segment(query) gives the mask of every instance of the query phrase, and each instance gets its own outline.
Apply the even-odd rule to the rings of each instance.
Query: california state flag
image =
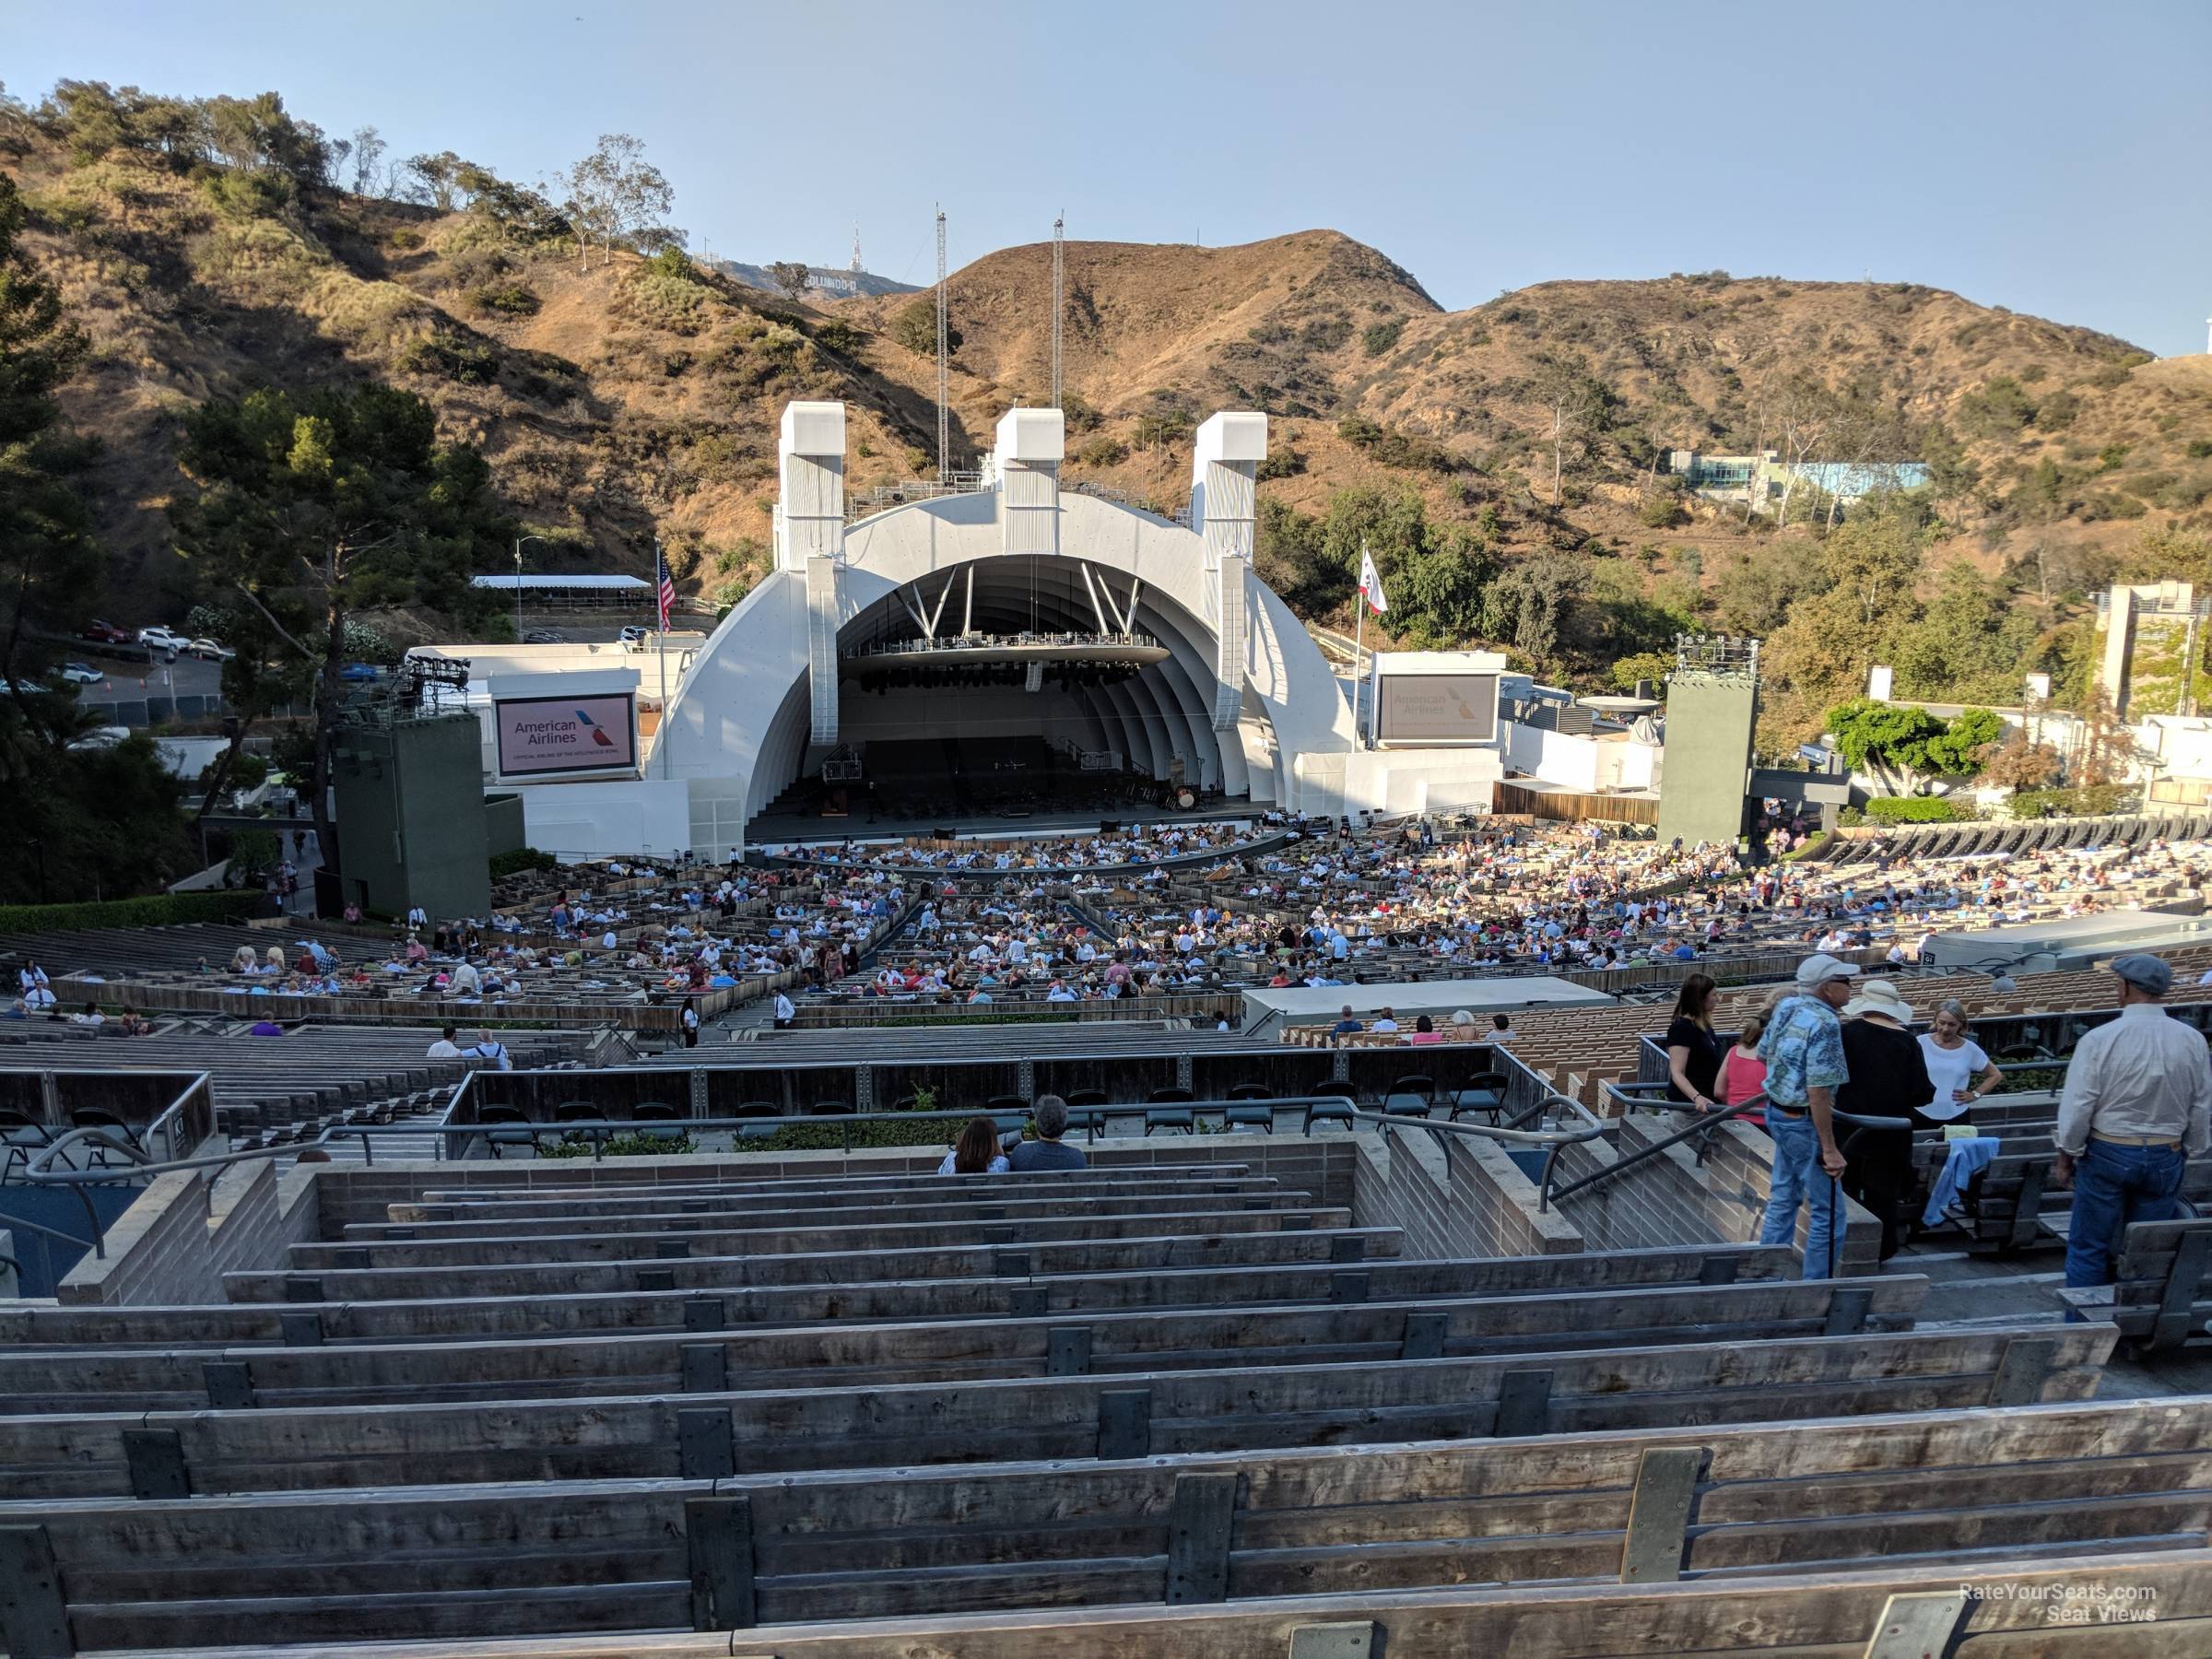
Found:
[[[1371,559],[1371,554],[1363,542],[1359,593],[1368,606],[1378,615],[1387,612],[1387,603],[1378,571]]]

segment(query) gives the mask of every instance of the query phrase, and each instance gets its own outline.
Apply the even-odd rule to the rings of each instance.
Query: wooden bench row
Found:
[[[1394,1618],[1414,1589],[1488,1590],[1508,1607],[1571,1585],[1679,1585],[1671,1602],[1814,1571],[1885,1583],[1899,1558],[1942,1572],[1953,1618],[1926,1646],[1814,1645],[1802,1594],[1762,1600],[1760,1618],[1695,1652],[1941,1653],[1965,1607],[1957,1586],[1985,1572],[2021,1578],[2053,1556],[2108,1563],[2149,1594],[2109,1599],[2103,1611],[2172,1622],[2212,1613],[2205,1595],[2159,1601],[2168,1566],[2195,1559],[2212,1515],[2212,1404],[2201,1399],[2136,1406],[2069,1405],[1714,1429],[1600,1431],[1500,1441],[1182,1454],[1135,1460],[853,1474],[268,1494],[243,1500],[68,1499],[0,1505],[0,1532],[53,1563],[44,1606],[86,1648],[224,1642],[244,1630],[271,1643],[517,1637],[557,1631],[732,1628],[1087,1606],[1096,1643],[1054,1652],[1285,1653],[1280,1624],[1274,1646],[1146,1647],[1105,1633],[1143,1604],[1178,1609],[1359,1592],[1369,1618]],[[1679,1653],[1653,1605],[1649,1619],[1602,1630],[1559,1617],[1525,1653]],[[2113,1618],[2093,1618],[2113,1654],[2195,1654],[2177,1626],[2148,1644]],[[850,1656],[903,1652],[881,1627],[848,1625]],[[792,1653],[781,1631],[765,1631],[729,1652]],[[2026,1629],[2045,1644],[2070,1628],[2046,1606]],[[1018,1653],[962,1639],[929,1642],[931,1653]],[[621,1653],[707,1651],[623,1642]]]
[[[472,1299],[457,1295],[378,1301],[300,1303],[257,1301],[202,1306],[78,1306],[0,1304],[0,1348],[64,1350],[85,1343],[192,1348],[442,1342],[471,1343],[605,1335],[716,1331],[853,1320],[1041,1318],[1074,1312],[1468,1297],[1538,1297],[1623,1288],[1765,1282],[1795,1275],[1796,1254],[1790,1247],[1727,1244],[1536,1257],[1462,1260],[1368,1257],[1343,1266],[1325,1262],[1079,1272],[1075,1274],[735,1288],[709,1292],[668,1289]]]
[[[1402,1253],[1402,1236],[1396,1228],[1265,1230],[1248,1227],[1203,1233],[1171,1230],[1093,1239],[864,1250],[834,1247],[818,1253],[717,1256],[692,1254],[689,1238],[666,1239],[664,1253],[639,1259],[593,1262],[536,1260],[484,1265],[333,1266],[308,1271],[243,1270],[224,1275],[225,1292],[230,1300],[292,1301],[410,1300],[727,1288],[747,1286],[855,1284],[889,1279],[1006,1278],[1300,1262],[1346,1264]],[[1238,1222],[1280,1220],[1274,1216],[1236,1216]]]
[[[187,1412],[52,1413],[0,1418],[0,1496],[160,1496],[462,1482],[724,1477],[742,1473],[1074,1458],[1749,1422],[1806,1415],[2028,1405],[2089,1397],[2117,1335],[2110,1324],[2088,1323],[1428,1359],[1364,1365],[1243,1366],[765,1391],[385,1406],[210,1409]]]
[[[1905,1329],[1926,1294],[1925,1278],[1902,1275],[1868,1282],[1771,1280],[1489,1298],[1472,1296],[1064,1315],[1053,1318],[816,1324],[737,1334],[708,1332],[523,1339],[493,1344],[406,1344],[141,1350],[109,1343],[67,1351],[0,1354],[0,1394],[9,1414],[367,1405],[823,1387],[1241,1366],[1362,1366],[1413,1358],[1468,1357],[1611,1347],[1724,1342]]]

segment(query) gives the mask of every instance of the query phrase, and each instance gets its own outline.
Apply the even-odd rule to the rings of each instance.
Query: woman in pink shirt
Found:
[[[1732,1105],[1751,1099],[1764,1088],[1768,1066],[1756,1051],[1764,1028],[1765,1017],[1756,1013],[1747,1017],[1742,1032],[1724,1056],[1720,1077],[1722,1101]],[[1736,1121],[1753,1123],[1764,1128],[1764,1108],[1755,1108]]]

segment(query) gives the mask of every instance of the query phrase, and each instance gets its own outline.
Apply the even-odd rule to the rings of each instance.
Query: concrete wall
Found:
[[[1701,1166],[1687,1143],[1665,1149],[1627,1174],[1556,1206],[1595,1250],[1623,1250],[1690,1243],[1753,1242],[1759,1236],[1768,1194],[1772,1143],[1759,1130],[1733,1123],[1718,1131]],[[1601,1140],[1566,1148],[1559,1159],[1558,1185],[1570,1184],[1673,1133],[1671,1117],[1633,1112],[1618,1121],[1616,1145]],[[1880,1227],[1873,1216],[1847,1198],[1844,1203],[1844,1233],[1837,1253],[1840,1276],[1875,1271]],[[1806,1225],[1802,1211],[1797,1238],[1802,1241]]]
[[[1388,1147],[1362,1135],[1354,1177],[1353,1215],[1360,1226],[1395,1226],[1405,1230],[1405,1254],[1434,1259],[1577,1253],[1585,1247],[1582,1233],[1561,1215],[1538,1213],[1536,1187],[1500,1149],[1467,1137],[1439,1137],[1415,1129],[1394,1134]]]
[[[104,1233],[105,1259],[88,1255],[63,1279],[56,1300],[65,1304],[171,1305],[225,1301],[221,1276],[228,1271],[279,1267],[288,1245],[321,1237],[317,1166],[298,1167],[280,1177],[271,1162],[237,1165],[211,1182],[204,1171],[177,1171],[160,1175]]]

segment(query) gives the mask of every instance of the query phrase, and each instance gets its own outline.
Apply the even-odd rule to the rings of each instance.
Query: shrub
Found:
[[[257,892],[191,892],[104,901],[0,907],[0,931],[22,932],[119,927],[143,927],[234,922],[253,917],[265,904],[265,895]]]
[[[2198,459],[2212,457],[2212,439],[2199,439],[2191,441],[2186,447],[2186,453],[2190,458]]]
[[[497,379],[498,355],[488,346],[440,334],[432,334],[418,338],[399,354],[396,366],[404,372],[447,379],[465,384],[488,384]]]
[[[1687,521],[1688,515],[1678,500],[1670,495],[1659,495],[1643,503],[1639,512],[1639,520],[1645,526],[1656,529],[1672,528]]]
[[[2109,784],[2039,790],[2017,790],[2009,798],[2006,806],[2013,818],[2108,816],[2126,809],[2135,799],[2135,792],[2127,785]]]
[[[1403,319],[1394,319],[1371,324],[1363,331],[1362,343],[1365,356],[1371,359],[1380,357],[1395,347],[1403,332],[1404,324]]]
[[[1347,317],[1316,318],[1304,325],[1299,335],[1300,343],[1310,350],[1319,352],[1332,351],[1344,345],[1351,335],[1354,326]]]
[[[542,302],[535,291],[518,281],[500,284],[488,284],[474,290],[471,300],[479,312],[513,316],[534,316],[539,310]]]
[[[1869,801],[1865,810],[1868,820],[1882,824],[1956,822],[1971,818],[1971,814],[1948,798],[1930,796],[1877,797]]]
[[[851,357],[857,355],[864,346],[866,336],[862,331],[841,320],[833,319],[821,324],[814,330],[813,337],[818,347],[841,356]]]
[[[1076,459],[1083,465],[1100,467],[1117,465],[1128,459],[1130,453],[1128,445],[1117,437],[1102,435],[1088,441],[1077,453]]]
[[[553,854],[525,845],[493,856],[489,859],[489,875],[493,880],[530,871],[547,871],[557,867],[559,862]]]

